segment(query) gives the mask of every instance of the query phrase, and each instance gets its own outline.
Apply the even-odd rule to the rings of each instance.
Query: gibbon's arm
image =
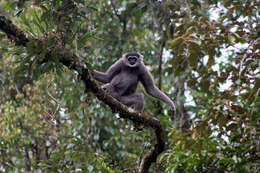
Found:
[[[114,63],[104,74],[104,72],[100,72],[95,70],[93,73],[93,77],[100,82],[104,83],[108,83],[111,82],[111,81],[115,75],[116,75],[120,72],[122,64],[122,60],[120,59]]]
[[[168,104],[175,113],[176,110],[173,101],[166,95],[158,89],[155,85],[151,75],[147,68],[143,65],[144,69],[141,74],[141,82],[143,85],[147,93],[148,94],[153,97],[164,102]]]

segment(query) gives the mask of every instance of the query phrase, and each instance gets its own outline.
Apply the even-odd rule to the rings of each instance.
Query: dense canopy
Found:
[[[1,0],[0,6],[0,172],[106,172],[113,173],[154,172],[159,173],[169,172],[173,173],[200,172],[210,173],[231,172],[245,172],[256,173],[260,172],[260,0],[95,0]],[[123,53],[137,51],[144,55],[144,61],[153,76],[156,85],[174,101],[178,112],[173,117],[169,106],[145,95],[146,102],[143,113],[130,112],[127,108],[108,95],[100,88],[100,84],[92,78],[92,70],[106,71]],[[144,124],[144,131],[136,132],[133,127],[133,122]],[[138,92],[144,92],[143,85],[138,85]]]

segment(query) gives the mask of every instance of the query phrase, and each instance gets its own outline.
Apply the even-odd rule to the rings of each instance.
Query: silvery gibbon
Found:
[[[140,53],[136,52],[129,52],[131,53],[126,53],[118,60],[105,72],[93,71],[93,77],[98,81],[104,83],[102,87],[105,91],[117,100],[123,104],[127,106],[133,106],[137,112],[141,112],[144,106],[144,97],[143,93],[135,93],[139,82],[140,81],[149,95],[168,104],[171,108],[174,114],[176,110],[173,101],[156,87],[149,71],[143,62],[143,57]]]

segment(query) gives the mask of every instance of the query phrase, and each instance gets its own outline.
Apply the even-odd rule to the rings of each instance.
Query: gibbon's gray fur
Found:
[[[144,106],[144,95],[141,93],[136,93],[136,91],[139,81],[142,83],[147,93],[148,94],[153,97],[166,103],[170,106],[175,114],[175,107],[173,101],[156,87],[149,71],[143,62],[143,57],[140,53],[136,52],[131,52],[125,54],[110,67],[105,73],[97,71],[93,71],[93,77],[104,84],[102,87],[106,92],[123,104],[127,106],[134,106],[135,111],[141,112]]]

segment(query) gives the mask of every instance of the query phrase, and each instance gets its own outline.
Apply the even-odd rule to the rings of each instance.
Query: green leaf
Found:
[[[198,61],[200,57],[200,47],[197,43],[191,42],[189,42],[188,47],[190,54],[189,58],[188,59],[189,65],[192,67],[197,68],[198,64]]]
[[[199,60],[198,55],[199,54],[194,53],[196,54],[191,54],[188,59],[189,61],[189,65],[192,67],[197,68],[198,62],[198,58]]]
[[[232,34],[228,34],[228,39],[231,44],[235,44],[236,39]]]
[[[173,39],[170,44],[171,49],[172,48],[182,43],[183,42],[183,38],[182,37],[178,37],[174,39]]]
[[[20,16],[23,21],[25,25],[26,27],[27,25],[27,30],[32,34],[35,36],[35,33],[32,26],[30,21],[29,21],[24,13],[23,12]]]
[[[32,14],[31,12],[33,19],[33,21],[42,33],[46,32],[45,31],[42,25],[40,24],[42,23],[39,18],[36,12],[34,11],[36,10],[32,10]]]

